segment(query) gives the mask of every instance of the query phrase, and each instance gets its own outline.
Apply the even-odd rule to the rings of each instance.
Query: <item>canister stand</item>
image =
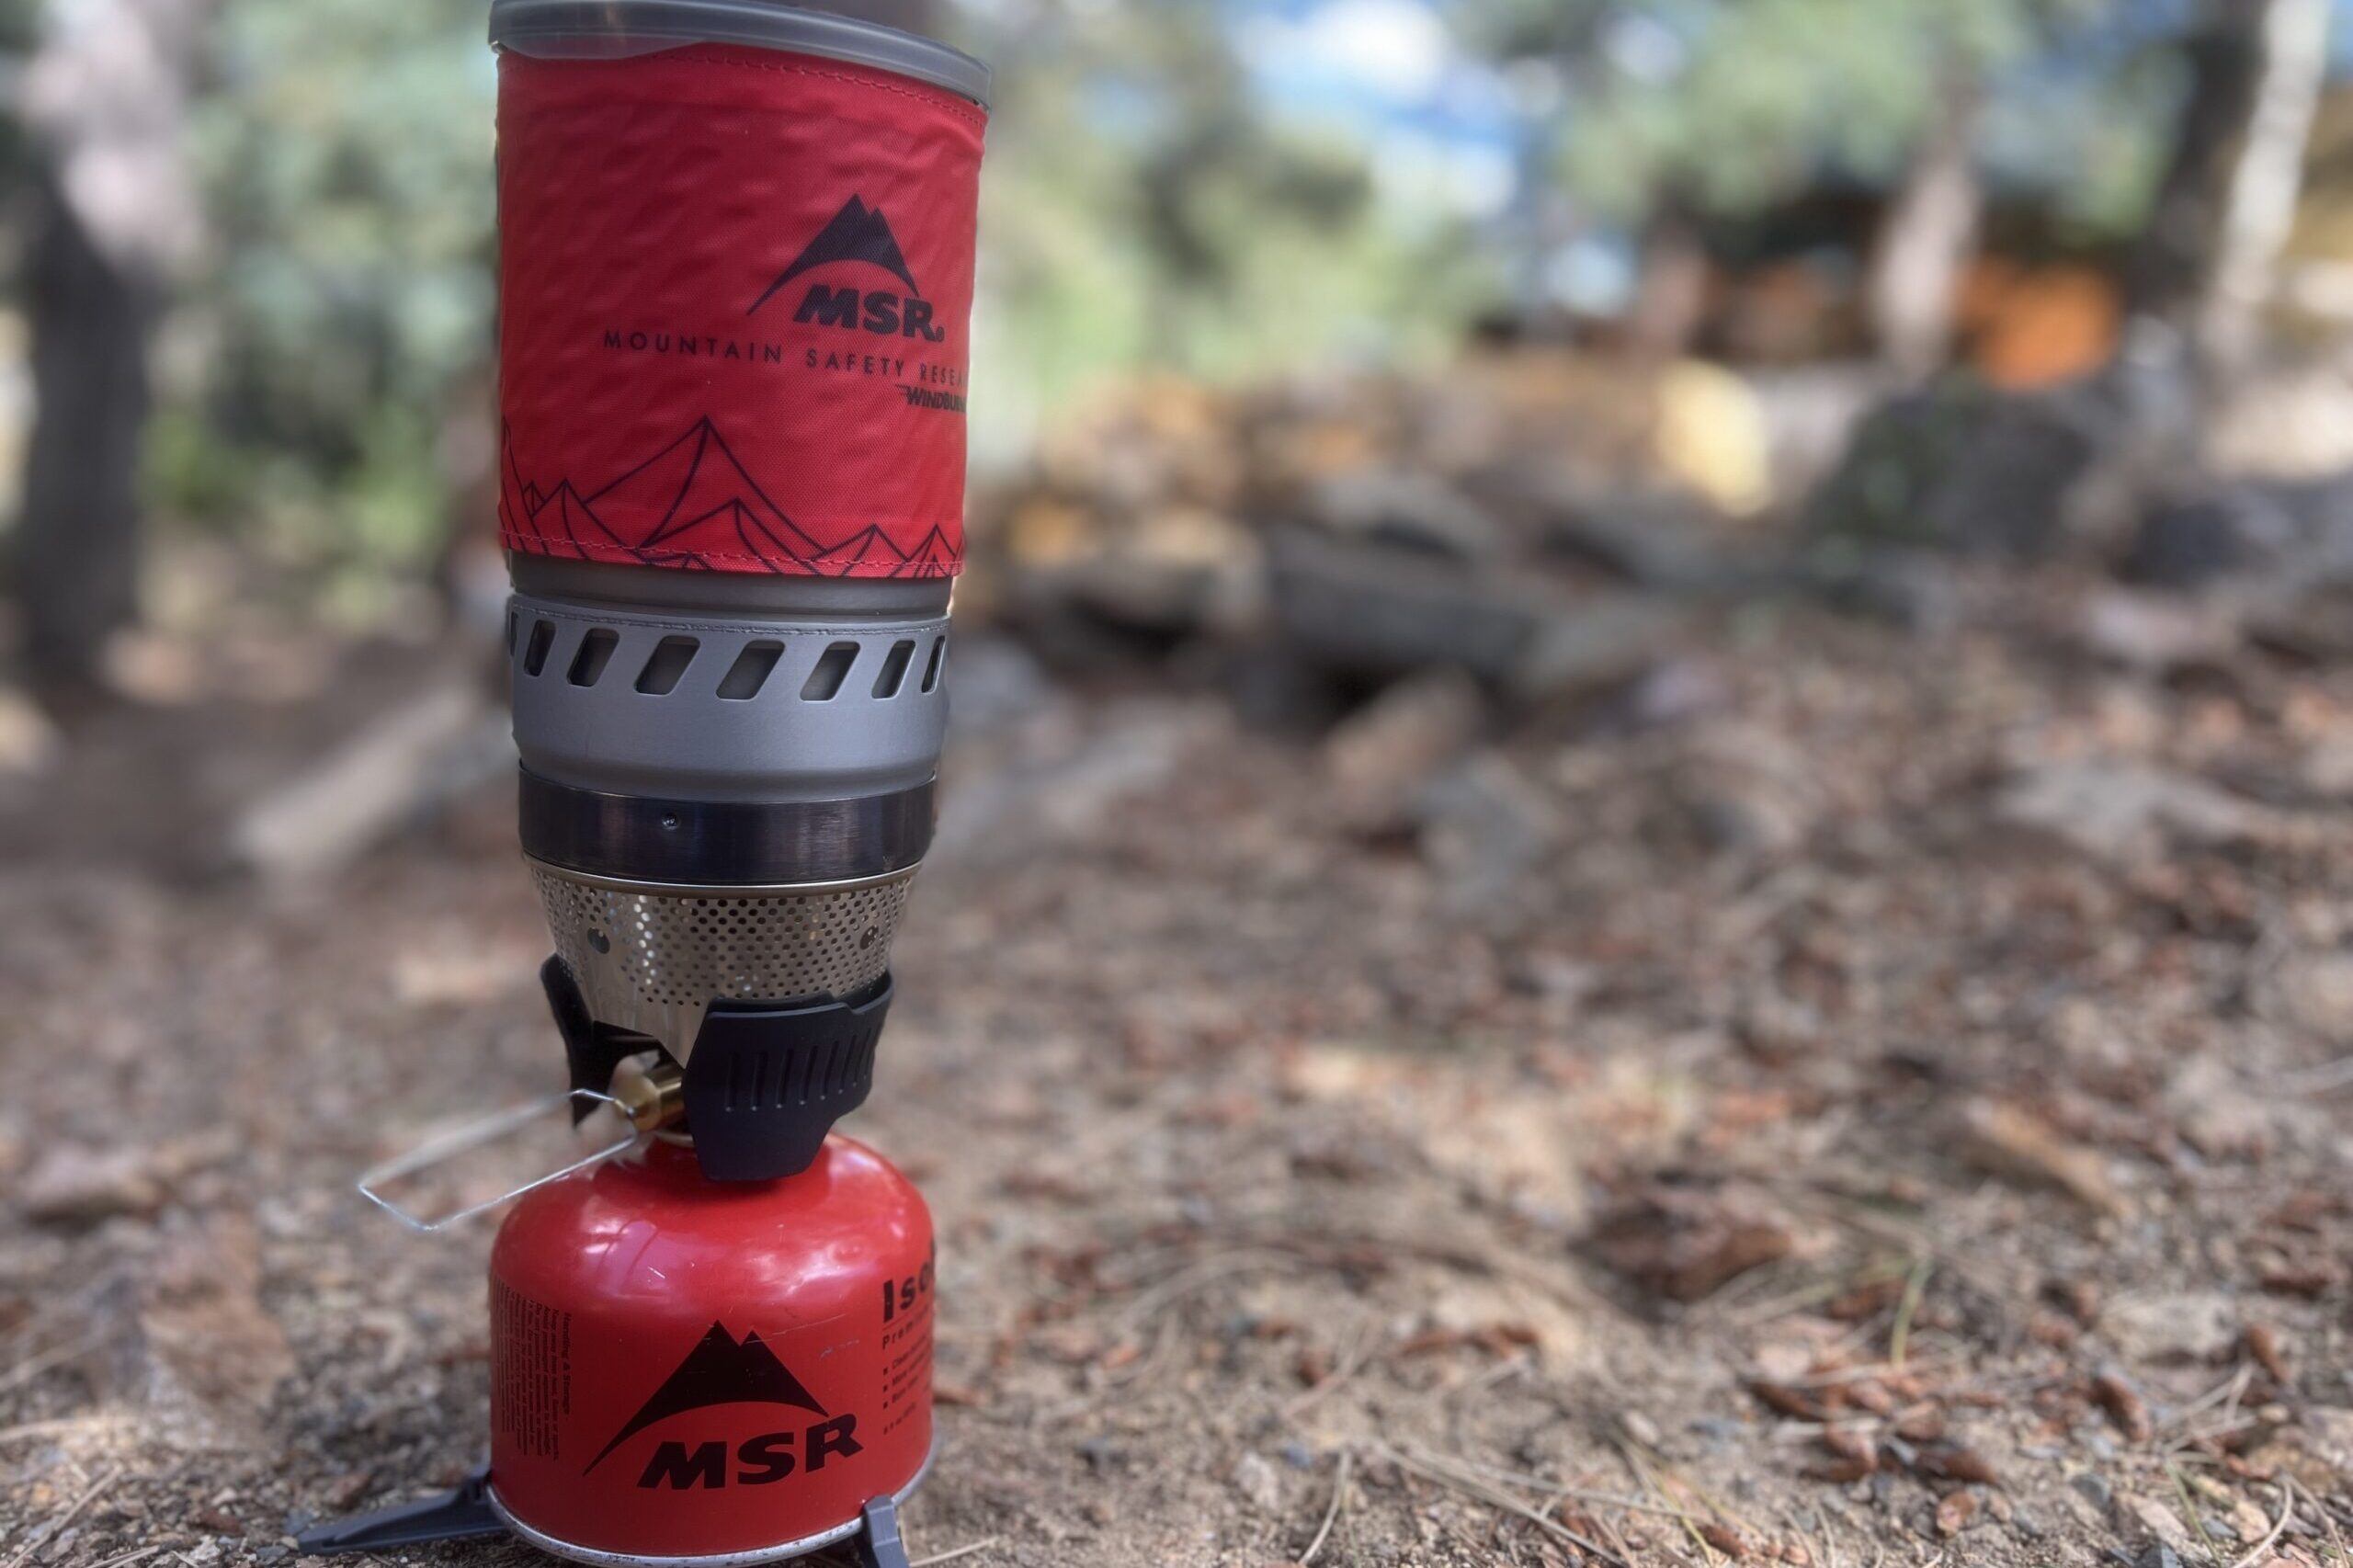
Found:
[[[489,1500],[487,1466],[473,1471],[459,1487],[439,1494],[314,1528],[296,1537],[299,1551],[311,1556],[376,1551],[509,1533],[508,1528],[494,1510]],[[887,1494],[871,1500],[861,1512],[859,1530],[838,1544],[852,1554],[858,1568],[908,1568],[909,1562],[898,1522],[896,1499]]]

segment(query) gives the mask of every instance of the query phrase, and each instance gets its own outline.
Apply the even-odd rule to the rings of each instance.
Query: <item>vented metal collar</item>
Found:
[[[517,594],[511,604],[508,627],[516,738],[525,767],[540,778],[585,790],[676,801],[767,802],[834,801],[894,793],[925,785],[937,772],[948,712],[949,624],[943,611],[855,616],[564,601]],[[779,881],[824,880],[807,874],[777,877]],[[766,880],[747,873],[721,881]]]

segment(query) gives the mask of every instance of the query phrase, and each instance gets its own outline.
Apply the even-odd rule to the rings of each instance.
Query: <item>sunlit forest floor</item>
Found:
[[[974,584],[938,841],[895,955],[901,992],[875,1096],[849,1125],[917,1176],[941,1225],[940,1462],[907,1518],[914,1552],[978,1564],[1554,1563],[2353,1563],[2353,653],[2322,615],[2251,626],[2202,600],[2123,591],[2081,563],[1939,565],[1934,614],[1855,614],[1813,593],[1642,591],[1676,606],[1664,631],[1591,584],[1583,625],[1642,626],[1642,652],[1540,696],[1426,672],[1376,695],[1252,654],[1143,659],[1165,605],[1137,591],[1055,600],[1010,550]],[[0,983],[12,1091],[0,1098],[0,1545],[28,1563],[292,1562],[291,1531],[458,1477],[485,1443],[487,1229],[419,1239],[366,1210],[349,1178],[429,1128],[556,1084],[560,1058],[533,980],[545,944],[499,780],[467,788],[343,870],[298,880],[227,877],[207,853],[245,775],[329,744],[402,689],[480,679],[472,662],[375,646],[334,649],[307,695],[215,695],[93,717],[6,815]],[[466,1178],[485,1191],[547,1158],[517,1148]],[[519,1547],[409,1553],[438,1562],[528,1561]]]

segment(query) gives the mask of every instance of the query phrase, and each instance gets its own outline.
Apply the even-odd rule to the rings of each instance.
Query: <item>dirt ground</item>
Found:
[[[1986,585],[1959,629],[1929,637],[1789,608],[1725,612],[1642,682],[1610,725],[1468,741],[1431,778],[1405,778],[1426,686],[1321,739],[1245,730],[1213,692],[1063,689],[984,639],[959,651],[968,715],[952,742],[941,836],[896,952],[900,991],[875,1097],[849,1126],[918,1177],[940,1222],[942,1460],[907,1519],[913,1551],[981,1567],[1614,1563],[2353,1564],[2353,668],[2240,649],[2154,674],[2107,662],[2075,634],[2087,588],[2062,581]],[[557,1084],[561,1059],[533,980],[546,946],[500,788],[481,789],[324,884],[265,887],[210,871],[210,803],[353,716],[349,689],[93,717],[45,779],[13,787],[1,824],[0,1565],[293,1563],[292,1530],[455,1479],[486,1441],[485,1225],[438,1239],[401,1232],[351,1193],[354,1172],[438,1126]],[[395,687],[438,667],[424,654],[356,652],[348,679]],[[395,1559],[450,1564],[536,1561],[520,1547],[467,1545]],[[472,1178],[485,1187],[545,1156],[517,1148]]]

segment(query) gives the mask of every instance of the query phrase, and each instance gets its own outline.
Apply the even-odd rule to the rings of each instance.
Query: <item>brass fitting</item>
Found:
[[[616,1108],[638,1132],[657,1132],[681,1120],[685,1112],[683,1071],[676,1062],[662,1061],[646,1066],[634,1060],[623,1062],[611,1083],[610,1092],[617,1103]]]

